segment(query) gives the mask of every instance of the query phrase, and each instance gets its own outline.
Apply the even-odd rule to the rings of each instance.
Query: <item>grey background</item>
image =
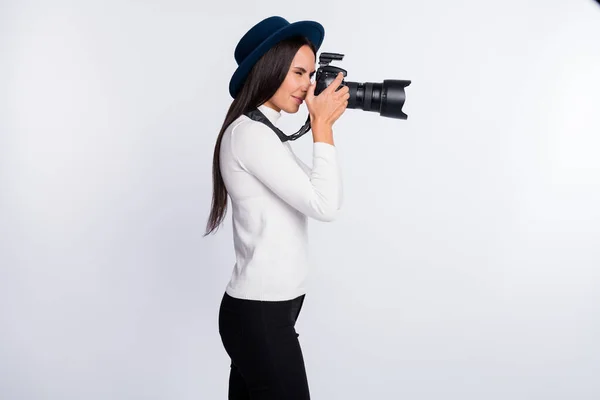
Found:
[[[225,399],[229,364],[217,331],[217,309],[234,263],[230,214],[218,234],[202,239],[210,204],[213,145],[231,100],[226,87],[235,68],[233,49],[243,33],[262,18],[278,14],[291,21],[314,18],[327,28],[322,50],[347,54],[338,65],[348,70],[348,80],[380,82],[384,79],[409,79],[404,122],[357,110],[347,110],[334,128],[345,177],[344,213],[335,223],[310,222],[311,284],[298,324],[313,399],[505,400],[600,399],[600,112],[600,8],[592,1],[372,1],[355,4],[341,1],[263,2],[133,1],[4,1],[0,9],[0,380],[1,399],[158,399]],[[283,116],[279,125],[291,134],[306,120],[304,106],[298,114]],[[300,156],[310,163],[312,141],[309,134],[292,144]]]

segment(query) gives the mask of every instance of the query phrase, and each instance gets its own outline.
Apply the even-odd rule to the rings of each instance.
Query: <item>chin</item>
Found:
[[[289,114],[293,114],[298,112],[300,108],[300,106],[298,105],[293,105],[290,107],[286,107],[288,108],[282,109],[282,110]]]
[[[291,109],[290,113],[297,113],[300,109],[305,103],[304,102],[301,104],[296,104],[295,102],[291,105]]]

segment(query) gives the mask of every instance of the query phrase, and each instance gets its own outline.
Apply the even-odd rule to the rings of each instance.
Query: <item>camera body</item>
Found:
[[[335,53],[324,53],[319,56],[319,67],[316,72],[316,84],[314,94],[317,95],[320,93],[333,82],[339,73],[342,72],[345,78],[347,75],[347,71],[341,68],[335,66],[329,65],[332,60],[342,60],[344,56],[343,54]],[[336,90],[336,91],[347,85],[343,79],[341,85]]]
[[[349,87],[348,109],[361,109],[365,111],[379,112],[381,116],[399,119],[407,119],[408,117],[402,110],[405,100],[405,87],[410,85],[411,81],[407,80],[384,80],[383,83],[365,82],[364,83],[345,81],[347,74],[346,70],[329,64],[334,60],[342,60],[345,55],[338,53],[322,52],[319,58],[319,67],[316,72],[316,84],[314,94],[318,95],[334,81],[340,71],[343,73],[344,78],[336,91],[345,86]]]

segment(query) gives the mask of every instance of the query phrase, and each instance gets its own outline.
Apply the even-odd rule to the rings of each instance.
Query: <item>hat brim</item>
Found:
[[[234,73],[230,81],[229,88],[230,95],[235,98],[245,79],[256,62],[272,47],[280,41],[290,37],[299,35],[307,37],[318,51],[324,39],[324,29],[322,25],[314,21],[298,21],[288,25],[275,32],[259,45],[255,50],[250,53],[238,67]]]

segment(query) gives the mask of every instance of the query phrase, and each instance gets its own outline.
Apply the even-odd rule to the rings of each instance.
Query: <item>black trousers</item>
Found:
[[[287,301],[264,301],[240,299],[232,297],[225,292],[221,302],[218,319],[219,331],[223,345],[231,360],[229,380],[228,400],[309,400],[310,396],[304,361],[295,326],[305,295]]]

